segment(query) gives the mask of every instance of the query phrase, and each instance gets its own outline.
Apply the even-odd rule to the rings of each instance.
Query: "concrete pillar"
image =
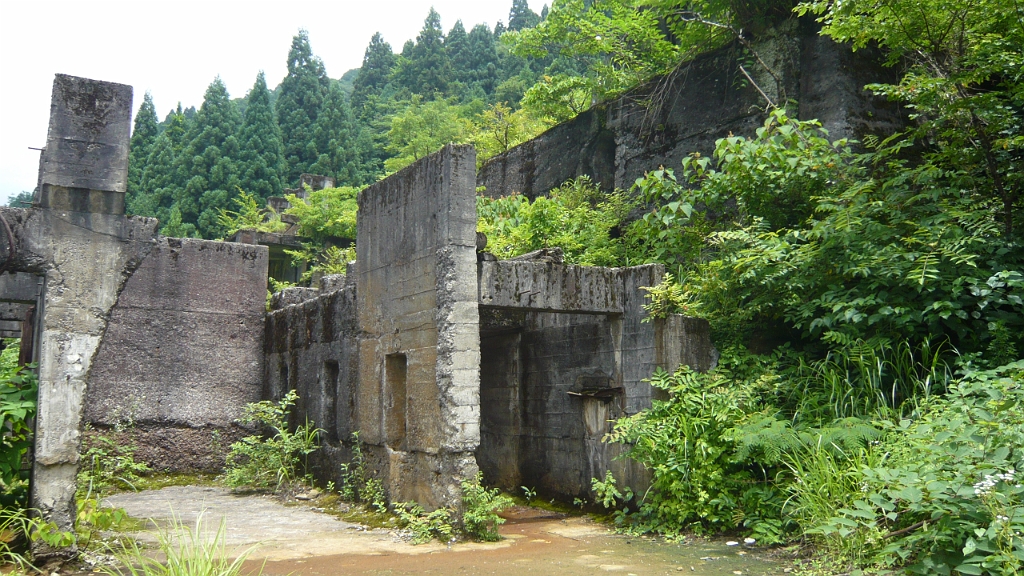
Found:
[[[90,368],[107,324],[107,318],[127,278],[151,248],[157,222],[153,219],[124,217],[124,209],[132,99],[132,87],[57,74],[53,86],[49,130],[40,165],[38,207],[26,221],[26,243],[46,262],[39,356],[39,398],[32,483],[32,505],[62,530],[72,530],[75,517],[75,494],[84,401]],[[40,543],[34,551],[37,556],[71,556],[75,550],[53,550]]]

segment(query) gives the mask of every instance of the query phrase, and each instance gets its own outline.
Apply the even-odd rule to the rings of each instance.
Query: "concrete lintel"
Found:
[[[7,302],[14,302],[26,304],[35,304],[39,291],[39,277],[33,274],[20,272],[13,272],[0,275],[0,301]]]
[[[479,307],[495,309],[520,309],[533,311],[590,314],[623,314],[623,280],[622,269],[578,266],[561,266],[553,263],[514,261],[483,261],[478,266]]]

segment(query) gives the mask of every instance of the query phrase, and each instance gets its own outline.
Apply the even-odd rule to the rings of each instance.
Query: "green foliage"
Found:
[[[686,527],[701,532],[730,530],[757,513],[756,524],[747,526],[762,534],[779,531],[782,494],[768,483],[769,478],[753,472],[747,463],[734,459],[736,424],[758,413],[757,387],[766,385],[766,375],[754,381],[737,380],[729,370],[721,368],[702,375],[683,367],[673,374],[658,370],[650,380],[651,386],[669,393],[669,401],[654,401],[651,409],[617,421],[607,440],[627,444],[630,458],[644,464],[653,474],[651,491],[637,505],[637,514],[631,519],[639,524],[638,529],[674,535]],[[618,492],[610,475],[602,482],[593,486],[606,508],[619,500],[630,502],[633,496]]]
[[[45,521],[38,515],[19,506],[0,506],[0,565],[14,565],[16,574],[19,569],[26,572],[37,569],[32,565],[27,549],[28,543],[32,541],[44,542],[50,546],[57,548],[69,546],[74,543],[74,534],[60,531],[55,524]]]
[[[354,80],[351,101],[352,106],[360,111],[369,97],[378,95],[386,86],[396,63],[396,58],[390,45],[383,38],[378,31],[373,36],[365,51],[363,61],[359,73]]]
[[[638,184],[648,200],[669,199],[646,216],[638,234],[651,246],[664,236],[670,241],[647,252],[652,259],[681,267],[685,275],[683,293],[689,311],[738,333],[781,322],[803,332],[805,341],[883,338],[921,342],[943,335],[963,353],[983,349],[990,338],[989,326],[1001,321],[1005,327],[1024,327],[1019,293],[1023,280],[1019,251],[1006,246],[988,206],[947,178],[950,173],[930,164],[911,166],[899,155],[908,144],[898,140],[877,146],[870,153],[854,153],[843,142],[829,143],[817,123],[796,121],[776,110],[752,140],[734,137],[719,140],[716,150],[718,169],[709,169],[707,159],[693,157],[683,166],[684,181],[700,188],[688,189],[664,174],[653,173]],[[694,206],[708,207],[693,231],[683,232],[690,224]],[[709,220],[715,232],[700,232]],[[729,198],[735,198],[735,207],[730,213]]]
[[[836,476],[849,478],[843,489],[831,497],[827,520],[821,513],[805,517],[806,527],[835,555],[849,558],[856,566],[906,566],[910,573],[1019,574],[1024,560],[1024,490],[1016,476],[1024,463],[1024,408],[1024,360],[994,370],[978,372],[969,371],[945,396],[931,399],[916,420],[903,420],[887,427],[884,441],[863,449],[859,455],[835,466]],[[813,498],[815,475],[799,476],[793,487],[795,499],[801,504]]]
[[[397,155],[385,161],[385,167],[390,172],[395,172],[421,158],[438,150],[445,145],[451,143],[463,143],[469,138],[473,130],[471,122],[461,107],[442,99],[425,102],[417,95],[410,100],[409,104],[403,111],[392,118],[391,127],[387,134],[390,142],[387,149]]]
[[[141,476],[152,471],[145,463],[135,461],[136,446],[132,443],[124,443],[101,434],[94,434],[89,437],[86,443],[88,448],[81,456],[77,480],[79,491],[84,491],[84,499],[88,500],[93,494],[101,495],[118,488],[126,488],[135,491]]]
[[[411,531],[413,544],[420,544],[428,542],[435,538],[442,542],[452,542],[455,529],[452,524],[452,510],[446,507],[440,507],[429,513],[425,512],[422,506],[414,502],[403,502],[395,505],[394,510],[405,527]]]
[[[244,424],[261,426],[265,430],[265,434],[248,436],[231,445],[227,459],[224,480],[232,488],[277,491],[300,479],[300,468],[304,457],[319,448],[319,436],[322,431],[309,422],[298,426],[292,431],[288,423],[289,413],[299,397],[294,390],[290,390],[279,402],[263,401],[246,405],[243,416],[239,421]]]
[[[473,480],[463,480],[460,484],[462,495],[462,526],[465,533],[474,538],[485,541],[498,541],[500,537],[497,532],[498,527],[506,521],[497,514],[501,511],[511,507],[515,502],[509,496],[501,494],[498,489],[488,489],[481,485],[483,473],[479,472]]]
[[[623,220],[633,207],[633,201],[621,191],[606,195],[597,188],[588,177],[583,176],[551,191],[548,197],[539,197],[531,202],[523,196],[516,195],[494,199],[483,196],[477,196],[478,230],[488,236],[488,251],[501,258],[509,258],[543,248],[562,247],[566,263],[601,266],[621,266],[628,262],[628,241],[612,230],[619,231]]]
[[[188,527],[177,517],[173,518],[170,528],[158,530],[158,548],[164,560],[154,558],[152,553],[140,547],[136,540],[129,539],[113,552],[121,566],[101,566],[100,571],[109,576],[236,576],[242,573],[244,564],[256,547],[249,548],[239,552],[227,548],[226,526],[223,521],[214,533],[204,526],[202,513],[193,527]],[[262,564],[257,570],[246,569],[245,573],[258,576],[264,572]]]
[[[37,402],[38,380],[31,367],[19,367],[20,339],[5,339],[4,348],[0,355],[0,507],[16,507],[27,501],[28,476],[22,473],[22,466],[25,455],[32,446],[32,431],[31,422],[36,412]]]
[[[237,159],[241,149],[236,135],[241,127],[241,118],[222,81],[218,76],[206,90],[203,104],[190,124],[186,137],[186,144],[175,160],[183,186],[174,190],[173,199],[181,214],[182,221],[194,225],[203,238],[221,238],[226,233],[219,225],[219,210],[227,206],[239,184]]]
[[[356,230],[357,196],[360,189],[345,186],[308,192],[308,199],[302,199],[292,195],[286,196],[291,206],[284,213],[296,217],[299,222],[297,234],[320,244],[330,238],[356,239]]]
[[[497,513],[514,505],[512,498],[503,494],[497,489],[488,489],[481,485],[482,473],[478,473],[472,480],[463,480],[460,484],[462,500],[461,531],[465,536],[484,541],[498,541],[500,537],[496,529],[505,522]],[[424,543],[434,539],[444,542],[452,542],[459,531],[457,527],[458,514],[451,507],[440,507],[427,514],[422,506],[414,502],[406,502],[394,505],[394,510],[405,526],[412,532],[414,544]]]
[[[34,197],[33,192],[27,191],[23,191],[18,194],[10,197],[6,206],[18,208],[31,208]]]
[[[218,224],[229,236],[240,230],[252,230],[264,232],[278,232],[287,228],[287,224],[281,221],[279,215],[272,210],[262,207],[258,201],[258,197],[243,190],[239,189],[239,195],[232,200],[238,208],[237,212],[221,208],[218,218]]]
[[[387,502],[381,481],[371,477],[367,467],[367,460],[363,451],[363,445],[358,432],[353,432],[351,444],[351,460],[340,465],[342,482],[339,488],[339,494],[343,500],[371,505],[378,513],[384,513],[388,510]]]
[[[270,92],[266,85],[264,73],[261,71],[247,97],[243,123],[239,136],[241,148],[238,167],[240,187],[260,199],[281,195],[284,183],[282,177],[285,172],[281,135],[274,114]]]
[[[301,174],[319,158],[315,148],[308,145],[313,141],[313,130],[327,97],[330,84],[322,60],[313,54],[309,41],[308,32],[301,30],[293,39],[287,58],[288,73],[282,82],[275,109],[281,133],[287,170],[283,178],[284,184],[297,183]]]
[[[142,178],[147,160],[151,153],[159,134],[158,121],[151,94],[147,92],[135,118],[133,131],[129,144],[129,170],[127,188],[129,197],[142,191]],[[127,201],[131,204],[131,198]]]
[[[514,111],[503,103],[498,102],[488,108],[478,116],[476,126],[477,133],[473,138],[473,143],[477,151],[477,158],[478,166],[483,164],[487,159],[507,151],[513,147],[534,137],[547,128],[547,124],[536,119],[525,109]]]
[[[445,45],[445,40],[441,24],[440,15],[431,7],[423,26],[409,55],[401,57],[398,62],[398,69],[395,73],[400,82],[415,94],[423,95],[429,98],[438,93],[446,93],[449,84],[453,79],[451,60]]]
[[[285,250],[296,266],[304,262],[308,267],[300,278],[300,282],[305,284],[311,282],[315,276],[348,274],[348,265],[355,260],[356,256],[355,246],[343,247],[329,245],[325,247],[307,242],[301,250]]]

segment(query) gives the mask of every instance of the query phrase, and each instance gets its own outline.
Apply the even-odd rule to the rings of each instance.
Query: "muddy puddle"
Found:
[[[459,543],[449,546],[435,542],[414,547],[393,531],[382,529],[373,530],[339,520],[309,507],[284,506],[273,498],[234,495],[222,488],[200,487],[173,487],[160,490],[118,495],[107,499],[108,504],[125,508],[132,517],[165,520],[172,514],[188,526],[202,513],[205,526],[214,527],[224,523],[229,548],[255,547],[247,564],[250,569],[262,565],[267,576],[314,575],[490,574],[516,576],[535,574],[553,575],[616,574],[768,575],[784,573],[788,566],[758,547],[726,546],[725,541],[676,543],[616,535],[605,526],[586,517],[571,517],[533,508],[518,507],[505,514],[509,519],[501,528],[502,541],[494,543]],[[155,534],[144,532],[133,535],[143,541],[155,540]]]

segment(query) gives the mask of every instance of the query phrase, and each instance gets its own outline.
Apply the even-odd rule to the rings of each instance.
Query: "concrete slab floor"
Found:
[[[119,494],[104,499],[107,505],[122,507],[133,517],[153,519],[157,524],[166,524],[172,516],[190,527],[202,513],[204,526],[213,532],[224,521],[227,547],[239,551],[257,545],[248,565],[255,569],[266,560],[264,575],[307,575],[494,574],[498,575],[551,574],[581,575],[601,573],[647,575],[679,574],[714,575],[740,574],[753,576],[783,574],[786,566],[761,550],[727,545],[723,542],[674,544],[617,535],[586,517],[566,517],[530,508],[515,508],[501,529],[503,540],[496,543],[458,543],[450,547],[437,543],[412,546],[387,529],[367,529],[304,506],[285,506],[271,496],[236,495],[221,487],[176,486],[159,490]],[[155,542],[154,530],[133,535],[140,540]]]

